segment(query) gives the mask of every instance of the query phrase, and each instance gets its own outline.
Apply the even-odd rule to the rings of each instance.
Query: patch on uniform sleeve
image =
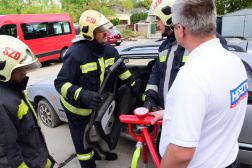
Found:
[[[162,62],[165,62],[166,61],[166,57],[168,56],[165,55],[163,56],[162,56],[158,59],[161,59],[158,61]]]
[[[241,83],[238,87],[230,91],[231,101],[230,109],[231,108],[233,108],[237,106],[241,100],[243,100],[248,94],[248,87],[247,80],[245,80],[245,81]]]

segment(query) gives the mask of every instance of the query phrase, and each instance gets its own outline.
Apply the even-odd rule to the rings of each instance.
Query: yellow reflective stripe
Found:
[[[154,89],[150,88],[149,88],[145,90],[145,92],[149,90],[153,90],[156,91]]]
[[[77,100],[80,92],[82,88],[81,87],[77,89],[74,95],[74,99]]]
[[[102,72],[100,76],[100,87],[102,83],[104,78],[105,70],[104,60],[102,56],[101,58],[98,58],[101,69],[101,73]]]
[[[52,163],[49,158],[48,160],[47,158],[47,162],[46,165],[42,168],[50,168]]]
[[[79,115],[86,116],[90,115],[92,113],[92,109],[85,109],[77,108],[73,106],[64,100],[64,99],[61,95],[61,100],[65,108],[66,108],[71,112]]]
[[[142,96],[142,100],[145,101],[146,97],[146,95],[144,93]],[[154,89],[150,88],[146,88],[145,92],[149,90],[153,90],[156,91]]]
[[[19,167],[18,165],[18,168],[29,168],[23,161],[22,163]]]
[[[25,114],[27,114],[27,112],[29,108],[28,106],[22,98],[21,100],[21,104],[19,106],[19,110],[17,111],[17,115],[18,119],[22,119]]]
[[[72,84],[68,82],[64,84],[61,89],[61,95],[66,98],[67,94],[67,92],[68,88],[72,86]]]
[[[133,86],[135,85],[135,81],[130,85]]]
[[[158,59],[160,59],[160,62],[165,62],[166,61],[166,57],[168,56],[165,55],[163,56],[162,56]]]
[[[40,126],[39,120],[38,119],[37,114],[30,102],[27,95],[26,91],[22,92],[25,94],[26,101],[28,102],[29,106],[33,112],[37,120],[38,125]]]
[[[130,77],[131,76],[131,72],[130,74],[129,70],[128,70],[122,74],[118,76],[121,80],[124,80]]]
[[[94,156],[94,152],[92,148],[92,151],[90,153],[84,154],[77,154],[78,160],[89,160]]]
[[[144,93],[142,96],[142,100],[145,101],[146,97],[146,95]]]
[[[93,63],[88,63],[84,65],[80,65],[80,69],[82,70],[82,73],[89,73],[87,72],[97,70],[97,63],[95,62],[91,62]]]
[[[114,62],[115,58],[110,58],[106,60],[105,61],[105,68],[107,68],[109,66],[114,64]]]
[[[188,55],[184,55],[182,61],[183,63],[186,62],[186,61],[188,57]]]

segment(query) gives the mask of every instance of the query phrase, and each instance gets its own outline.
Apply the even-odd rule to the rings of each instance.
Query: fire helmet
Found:
[[[0,35],[0,81],[6,82],[10,80],[12,72],[15,69],[20,70],[27,73],[35,70],[41,67],[41,63],[38,60],[36,56],[35,56],[27,45],[18,39],[11,36],[5,35]]]
[[[158,16],[161,20],[165,26],[165,33],[164,31],[165,35],[168,30],[169,30],[172,23],[172,17],[171,8],[173,4],[174,4],[176,0],[154,0],[150,7],[147,20],[145,21],[150,22],[152,22],[156,20],[156,16]],[[164,34],[163,35],[164,37]]]
[[[101,32],[108,29],[109,28],[113,26],[113,24],[101,13],[97,11],[93,10],[85,10],[87,11],[83,12],[79,20],[80,30],[80,36],[87,40],[88,40],[92,41],[94,38],[94,31],[97,32]]]

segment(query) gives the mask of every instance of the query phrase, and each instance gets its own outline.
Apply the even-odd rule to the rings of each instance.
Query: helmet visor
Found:
[[[147,20],[146,18],[146,22],[153,22],[157,21],[156,16],[157,15],[148,15]]]
[[[110,22],[109,22],[105,24],[96,28],[94,31],[100,33],[98,32],[102,32],[108,29],[114,25]]]
[[[17,71],[28,73],[34,71],[38,69],[42,66],[40,62],[39,61],[38,59],[37,61],[31,64],[16,68]]]

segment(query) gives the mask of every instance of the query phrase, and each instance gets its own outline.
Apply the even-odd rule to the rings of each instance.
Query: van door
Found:
[[[60,53],[64,47],[71,45],[71,43],[70,43],[73,38],[72,33],[71,27],[70,26],[70,22],[68,21],[60,21],[56,22],[51,22],[50,25],[53,28],[54,32],[54,36],[58,36],[59,38],[60,39],[54,42],[55,52]],[[72,36],[69,36],[70,35]]]
[[[50,57],[52,60],[52,57],[54,57],[55,48],[54,43],[59,40],[59,37],[55,36],[53,36],[53,31],[55,31],[51,29],[48,22],[42,22],[38,23],[22,23],[21,26],[23,34],[24,40],[23,40],[30,48],[37,57],[40,58],[40,61],[44,61],[45,57]]]

